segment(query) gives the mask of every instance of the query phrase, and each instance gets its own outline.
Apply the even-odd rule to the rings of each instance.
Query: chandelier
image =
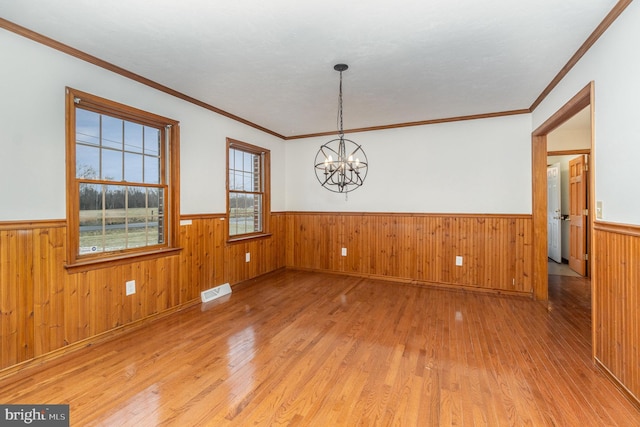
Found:
[[[342,72],[348,69],[347,64],[336,64],[333,69],[340,72],[339,99],[338,108],[338,138],[331,140],[320,147],[315,159],[315,172],[318,180],[324,188],[337,193],[347,193],[354,190],[362,185],[367,174],[368,168],[367,156],[361,146],[351,140],[344,138],[343,121],[342,78]]]

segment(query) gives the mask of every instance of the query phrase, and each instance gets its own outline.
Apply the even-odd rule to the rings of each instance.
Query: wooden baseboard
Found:
[[[595,364],[605,375],[622,393],[626,398],[640,410],[640,398],[638,397],[625,386],[597,357],[593,359]]]
[[[454,291],[456,290],[497,295],[504,295],[529,298],[530,300],[533,296],[532,293],[525,292],[486,288],[448,283],[429,282],[381,275],[367,274],[344,272],[338,272],[330,270],[326,270],[292,267],[287,266],[286,269],[341,275],[355,277],[359,277],[378,280],[432,288],[439,288]]]

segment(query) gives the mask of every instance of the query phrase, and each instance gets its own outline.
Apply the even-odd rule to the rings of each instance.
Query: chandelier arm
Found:
[[[337,140],[332,140],[322,146],[320,150],[321,150],[323,154],[325,154],[324,150],[326,150],[336,155],[337,156],[339,156],[339,152],[332,148],[328,146],[328,144]],[[325,157],[326,158],[327,158],[326,154]]]
[[[334,184],[336,183],[333,179],[336,174],[338,171],[338,169],[335,169],[329,173],[327,173],[327,177],[324,182],[323,185],[329,182]]]
[[[356,144],[356,148],[349,154],[349,156],[353,156],[354,155],[359,151],[363,152],[364,155],[364,152],[361,146],[362,145],[357,145],[355,142],[351,141],[349,142],[354,142],[352,143]]]

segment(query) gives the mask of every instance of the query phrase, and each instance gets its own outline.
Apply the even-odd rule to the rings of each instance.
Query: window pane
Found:
[[[160,244],[165,243],[165,228],[166,224],[164,220],[165,216],[164,215],[164,190],[160,189],[149,188],[147,191],[149,220],[148,231],[148,244]]]
[[[104,247],[102,238],[103,224],[103,185],[97,184],[87,184],[81,183],[79,187],[79,194],[80,198],[79,203],[80,210],[79,215],[79,232],[80,244],[79,253],[83,254],[95,252],[104,252]]]
[[[123,120],[104,115],[102,115],[102,147],[116,148],[122,150],[123,148]]]
[[[144,126],[144,154],[151,155],[160,156],[160,136],[161,134],[159,129]]]
[[[105,206],[107,221],[109,217],[125,217],[125,209],[126,193],[127,187],[123,185],[107,185],[105,188]]]
[[[104,251],[113,251],[125,249],[128,247],[128,235],[127,233],[126,218],[112,215],[107,218],[107,224],[105,225],[104,238]]]
[[[245,152],[243,158],[243,170],[246,172],[251,172],[253,168],[253,154]]]
[[[241,194],[236,197],[238,197],[236,214],[237,234],[243,234],[247,232],[246,227],[246,211],[245,196]]]
[[[90,184],[82,183],[79,185],[80,207],[80,219],[82,225],[83,215],[93,215],[97,211],[101,211],[103,204],[103,198],[102,196],[103,186],[99,184]]]
[[[253,174],[246,172],[243,175],[243,189],[246,191],[254,191],[253,188]]]
[[[234,173],[234,187],[231,189],[239,191],[244,191],[243,180],[243,176],[242,172],[238,171],[237,171],[235,172]]]
[[[236,210],[238,207],[238,200],[239,194],[235,193],[230,193],[229,196],[229,205],[232,217],[236,217]]]
[[[160,210],[162,207],[160,203],[161,201],[159,194],[162,190],[153,188],[149,188],[147,191],[147,206],[151,211],[150,216],[156,218],[160,214]]]
[[[143,187],[129,187],[128,191],[128,209],[127,213],[128,225],[128,247],[141,247],[161,243],[158,224],[158,204],[157,190]],[[155,192],[155,197],[149,198],[149,191]],[[157,205],[148,206],[150,199]]]
[[[230,216],[229,229],[230,235],[235,235],[262,231],[262,195],[258,195],[235,193],[229,192],[229,199]]]
[[[104,219],[105,251],[117,250],[126,248],[127,235],[126,234],[126,211],[125,207],[126,193],[126,187],[118,185],[105,186],[105,200]]]
[[[241,206],[239,206],[239,202],[241,195],[234,193],[229,193],[229,208],[230,212],[229,219],[229,231],[230,235],[234,235],[239,234],[238,227],[239,218],[239,213],[241,209]]]
[[[144,178],[143,182],[151,184],[161,184],[160,173],[160,158],[151,156],[144,156]]]
[[[243,152],[242,152],[238,150],[234,150],[235,152],[233,167],[240,172],[243,168]]]
[[[76,178],[93,179],[98,179],[100,167],[100,150],[98,147],[94,147],[83,145],[76,145]]]
[[[113,150],[102,150],[102,163],[101,178],[105,180],[122,181],[122,152]]]
[[[250,226],[251,222],[252,214],[250,206],[251,206],[250,200],[250,196],[245,195],[242,202],[243,208],[241,213],[242,217],[241,216],[244,229],[243,232],[248,233],[253,231]]]
[[[139,153],[143,153],[143,126],[139,124],[126,121],[124,123],[124,150]]]
[[[98,146],[100,145],[100,114],[78,108],[76,110],[76,142]]]
[[[143,157],[141,154],[125,153],[125,157],[124,170],[125,175],[124,180],[130,182],[143,182]]]
[[[80,232],[80,245],[78,255],[84,255],[94,253],[101,253],[105,251],[103,229],[101,225],[99,226],[89,226],[81,227]]]
[[[129,186],[127,189],[127,198],[128,216],[129,218],[136,217],[146,217],[147,193],[145,187],[141,187]]]

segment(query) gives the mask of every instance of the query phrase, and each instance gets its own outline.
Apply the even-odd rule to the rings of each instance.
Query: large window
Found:
[[[229,239],[241,239],[268,234],[269,192],[269,151],[253,145],[227,138],[227,184],[228,206],[227,210]]]
[[[83,93],[68,88],[67,101],[67,170],[68,192],[67,196],[69,257],[69,266],[87,261],[95,262],[130,255],[141,255],[171,249],[176,242],[175,238],[177,215],[177,168],[178,122]]]

